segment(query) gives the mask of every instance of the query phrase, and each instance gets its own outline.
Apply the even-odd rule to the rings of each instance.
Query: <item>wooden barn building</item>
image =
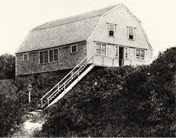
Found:
[[[93,63],[95,66],[116,67],[127,65],[136,65],[147,64],[151,63],[153,50],[145,33],[141,25],[141,21],[126,8],[123,4],[117,5],[98,10],[85,13],[75,16],[53,21],[48,22],[35,28],[30,31],[28,35],[19,48],[16,54],[16,75],[23,75],[37,73],[56,71],[60,70],[69,69],[73,68],[85,58],[89,64]]]

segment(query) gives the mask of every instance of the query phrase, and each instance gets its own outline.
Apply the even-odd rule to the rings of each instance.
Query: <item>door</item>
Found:
[[[124,47],[119,47],[119,66],[123,66],[124,64]]]

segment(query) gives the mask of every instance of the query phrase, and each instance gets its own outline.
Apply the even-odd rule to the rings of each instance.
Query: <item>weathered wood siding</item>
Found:
[[[69,69],[75,67],[82,59],[86,57],[86,43],[84,42],[80,43],[78,43],[78,52],[74,53],[71,53],[71,45],[62,46],[58,47],[59,51],[59,61],[57,62],[41,64],[39,62],[39,52],[41,51],[36,51],[26,52],[29,53],[29,60],[25,61],[23,61],[23,53],[20,53],[16,54],[16,75],[22,75],[36,73],[47,72],[60,70]]]
[[[103,55],[101,59],[99,59],[100,65],[103,59],[104,60],[110,61],[103,64],[103,66],[111,66],[109,62],[113,62],[108,59],[112,57],[115,63],[111,65],[115,66],[119,66],[118,59],[113,52],[115,48],[116,45],[121,46],[125,48],[126,46],[129,50],[128,51],[128,58],[124,58],[124,64],[127,65],[131,64],[134,65],[148,64],[151,63],[152,59],[152,51],[147,42],[144,34],[140,24],[137,20],[137,19],[132,16],[125,8],[121,7],[103,16],[88,41],[88,56],[89,58],[95,55],[95,43],[98,42],[106,43],[107,45],[107,55],[104,57]],[[145,49],[145,59],[144,61],[140,60],[136,60],[135,53],[135,48],[138,48]],[[108,29],[107,24],[109,23],[116,24],[115,37],[109,37],[108,33]],[[134,31],[134,40],[129,40],[128,37],[128,27],[132,27],[135,28]],[[115,47],[108,45],[109,44],[113,44],[114,46]],[[113,53],[108,54],[108,51],[110,51]],[[98,59],[96,63],[98,64]]]

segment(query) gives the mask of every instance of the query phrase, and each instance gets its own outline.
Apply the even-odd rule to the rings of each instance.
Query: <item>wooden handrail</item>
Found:
[[[50,91],[45,94],[40,100],[41,100],[41,106],[44,107],[45,103],[45,101],[43,101],[45,98],[48,104],[49,102],[55,94],[59,93],[62,88],[63,90],[64,86],[65,88],[68,82],[73,80],[74,78],[75,80],[76,75],[77,75],[85,68],[87,64],[92,58],[91,57],[88,61],[87,58],[84,58],[81,62],[74,67],[64,78],[60,81],[51,89],[50,90]]]
[[[61,92],[59,90],[61,90],[67,83],[68,82],[73,80],[74,78],[75,77],[85,68],[86,64],[83,64],[77,71],[72,74],[73,75],[69,77],[64,83],[59,86],[58,90],[56,90],[48,97],[47,96],[47,100],[50,100],[52,96],[56,94],[57,92]]]
[[[43,100],[54,88],[58,87],[59,84],[63,81],[64,81],[65,78],[69,76],[69,75],[73,73],[73,71],[81,65],[82,62],[83,64],[83,60],[84,61],[88,58],[84,58],[81,62],[70,71],[64,78],[60,81],[48,92],[40,99]]]

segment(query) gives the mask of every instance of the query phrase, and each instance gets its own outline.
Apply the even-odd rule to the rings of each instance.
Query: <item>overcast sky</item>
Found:
[[[14,54],[19,46],[22,42],[28,33],[31,29],[48,21],[62,18],[82,13],[122,3],[134,14],[142,21],[142,25],[145,31],[154,50],[154,56],[158,55],[158,51],[162,51],[172,46],[176,46],[176,0],[0,0],[0,55],[5,53]]]

